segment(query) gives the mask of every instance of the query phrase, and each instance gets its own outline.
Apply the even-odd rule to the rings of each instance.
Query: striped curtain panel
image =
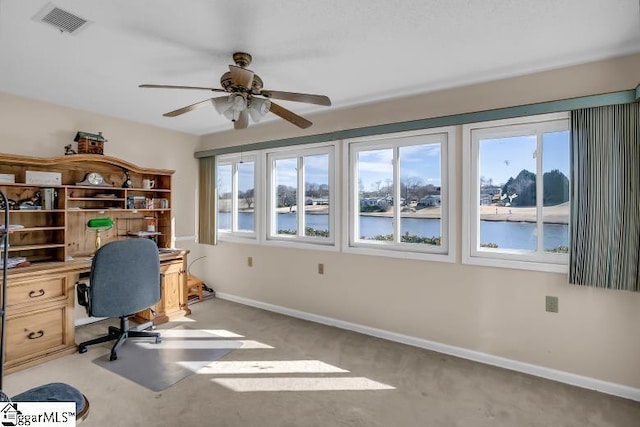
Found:
[[[216,245],[215,207],[216,196],[215,173],[215,157],[207,157],[199,159],[199,218],[198,239],[199,243],[205,244]]]
[[[572,284],[640,292],[639,262],[640,258],[640,107],[637,103],[574,110],[571,114],[571,171],[572,177],[571,196],[570,247],[569,282]]]

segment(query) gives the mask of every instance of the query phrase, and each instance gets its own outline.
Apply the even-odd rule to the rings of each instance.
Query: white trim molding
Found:
[[[519,372],[551,380],[640,402],[640,388],[636,388],[541,366],[531,364],[498,356],[402,334],[314,314],[226,293],[215,292],[218,298],[313,322],[331,326],[364,334],[453,356]]]

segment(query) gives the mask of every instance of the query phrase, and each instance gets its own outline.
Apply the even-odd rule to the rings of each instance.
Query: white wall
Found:
[[[313,250],[297,250],[222,242],[218,246],[190,245],[194,256],[206,256],[205,260],[193,265],[193,271],[217,291],[253,300],[420,338],[630,387],[640,394],[640,338],[640,294],[570,286],[563,274],[469,266],[460,264],[462,240],[462,212],[456,212],[458,261],[454,264],[344,254]],[[253,126],[242,132],[225,132],[201,138],[201,150],[408,120],[485,110],[629,89],[640,82],[640,54],[612,60],[454,89],[347,109],[333,109],[309,118],[315,123],[311,128],[301,131],[282,121]],[[462,152],[459,140],[456,175],[458,190],[457,207],[461,206]],[[545,313],[545,295],[559,296],[559,314]],[[325,263],[325,275],[317,275],[317,263]],[[254,268],[247,267],[247,256],[254,257]]]
[[[177,238],[194,235],[195,222],[194,207],[196,202],[193,187],[197,180],[197,161],[192,155],[198,141],[198,137],[155,127],[143,125],[129,121],[59,106],[12,95],[0,92],[0,152],[48,158],[64,155],[64,145],[72,144],[75,150],[76,144],[72,141],[77,131],[84,131],[95,133],[102,131],[107,141],[104,146],[105,155],[122,159],[142,167],[175,170],[172,180],[174,190],[172,194],[172,214],[175,220],[175,234]]]

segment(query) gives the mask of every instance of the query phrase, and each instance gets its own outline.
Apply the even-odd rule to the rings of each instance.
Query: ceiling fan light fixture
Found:
[[[271,106],[271,102],[267,99],[262,99],[253,97],[250,102],[248,110],[249,114],[251,118],[254,122],[260,122],[261,119],[269,113]]]
[[[234,93],[230,95],[229,96],[229,100],[230,108],[236,112],[240,112],[245,110],[247,107],[247,102],[246,97],[239,93]]]
[[[229,97],[221,97],[217,98],[211,99],[211,101],[214,107],[219,114],[223,114],[228,110],[230,109],[230,104],[228,98]]]
[[[227,97],[223,97],[211,99],[211,101],[217,112],[229,120],[234,121],[238,120],[241,112],[247,109],[247,100],[242,94],[234,93]]]
[[[236,119],[236,115],[233,109],[226,109],[222,114],[224,117],[231,121],[235,121]]]

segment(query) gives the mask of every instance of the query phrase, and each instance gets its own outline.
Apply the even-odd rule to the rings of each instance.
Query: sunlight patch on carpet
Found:
[[[362,391],[391,390],[395,389],[395,387],[362,377],[326,377],[312,378],[290,377],[276,377],[274,378],[218,378],[212,379],[213,382],[231,390],[238,392],[309,391]]]
[[[318,360],[303,360],[273,361],[268,360],[264,361],[217,361],[200,368],[195,371],[199,374],[211,375],[212,374],[226,374],[230,375],[237,374],[282,374],[305,373],[345,373],[349,371],[343,369]],[[194,370],[195,365],[190,362],[179,362],[184,366]]]
[[[136,344],[142,348],[150,350],[173,349],[236,349],[240,348],[245,349],[273,349],[272,346],[252,340],[219,340],[215,339],[195,340],[188,339],[176,340],[170,339],[158,344],[141,342]]]

